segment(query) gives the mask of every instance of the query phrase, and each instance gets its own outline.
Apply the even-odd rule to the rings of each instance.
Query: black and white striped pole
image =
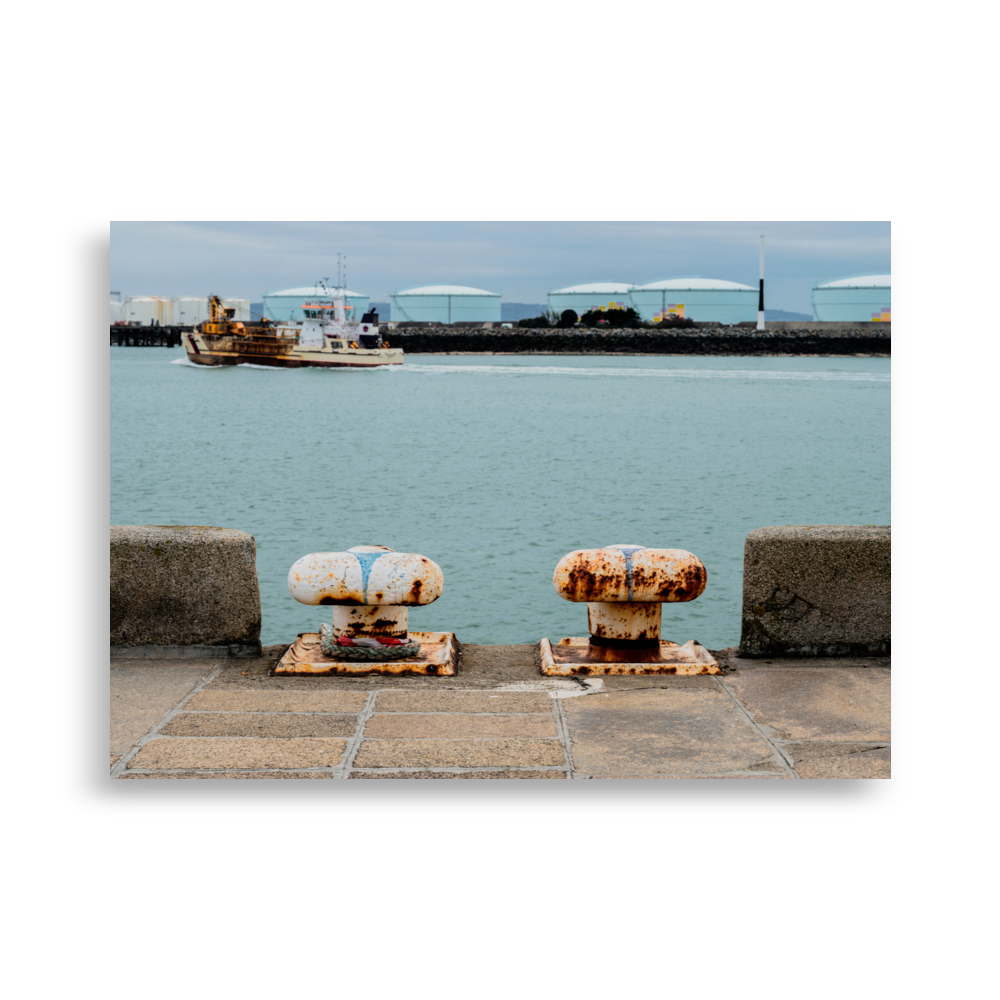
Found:
[[[765,331],[764,292],[764,234],[760,235],[760,266],[759,289],[759,301],[758,306],[757,331]]]

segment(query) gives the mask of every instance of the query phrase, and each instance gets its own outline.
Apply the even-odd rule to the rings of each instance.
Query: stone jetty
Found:
[[[643,355],[770,356],[806,355],[835,356],[891,356],[891,324],[872,323],[852,324],[826,323],[816,324],[772,323],[762,332],[757,332],[752,324],[741,326],[702,324],[681,330],[571,328],[567,329],[475,328],[448,326],[408,326],[386,331],[387,338],[407,354],[445,354],[450,353],[572,355],[603,354]]]

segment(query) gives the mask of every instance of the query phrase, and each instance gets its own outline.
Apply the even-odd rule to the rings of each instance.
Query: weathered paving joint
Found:
[[[763,334],[747,328],[704,325],[686,330],[662,331],[657,329],[617,330],[575,329],[458,329],[447,327],[394,330],[393,341],[407,354],[430,353],[567,354],[716,355],[833,355],[891,356],[891,333],[890,324],[829,324],[837,329],[779,328],[774,323]]]
[[[891,651],[891,526],[789,525],[756,529],[748,534],[745,544],[741,641],[738,653],[742,657],[798,657],[889,656]]]
[[[110,526],[110,643],[112,656],[188,657],[193,656],[260,656],[261,607],[255,565],[256,550],[254,536],[232,529],[207,526]]]

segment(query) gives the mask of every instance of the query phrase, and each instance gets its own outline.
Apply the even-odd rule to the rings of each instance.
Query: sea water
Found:
[[[329,618],[330,608],[299,605],[288,593],[287,569],[304,554],[374,544],[425,555],[443,567],[444,594],[434,605],[410,610],[410,630],[452,630],[463,643],[521,643],[586,634],[586,607],[561,600],[552,587],[552,569],[567,551],[622,543],[691,550],[706,564],[707,589],[694,603],[664,605],[662,635],[679,643],[694,638],[714,650],[739,643],[744,538],[755,527],[791,524],[887,524],[890,520],[890,360],[885,358],[743,357],[408,356],[403,367],[365,370],[194,367],[180,349],[111,347],[111,522],[115,524],[197,524],[237,528],[255,536],[265,645],[290,641]]]

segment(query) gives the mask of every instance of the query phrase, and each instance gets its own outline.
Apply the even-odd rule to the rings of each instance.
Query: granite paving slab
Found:
[[[296,712],[357,713],[363,709],[367,700],[367,692],[349,692],[333,690],[293,691],[230,690],[210,687],[200,692],[191,699],[184,708],[190,711],[238,712]]]
[[[554,770],[523,770],[509,769],[507,770],[477,771],[433,771],[429,770],[415,771],[354,771],[348,776],[352,779],[527,779],[531,780],[542,779],[566,779],[566,772]]]
[[[120,775],[120,779],[279,779],[332,779],[333,775],[327,771],[261,771],[253,772],[231,771],[202,772],[190,771],[174,771],[153,773],[126,771]]]
[[[565,758],[562,746],[558,740],[528,739],[369,739],[361,743],[354,762],[356,768],[391,768],[408,767],[417,768],[496,767],[500,768],[550,766],[565,766]]]
[[[887,779],[891,777],[891,748],[885,747],[833,756],[813,757],[795,763],[795,772],[802,778],[838,778],[853,779],[862,778]]]
[[[505,714],[528,713],[552,713],[552,701],[546,693],[441,690],[437,691],[407,691],[388,690],[378,692],[375,702],[375,712],[380,713],[427,713],[432,712],[455,713],[496,713]]]
[[[208,674],[214,665],[214,661],[192,666],[189,662],[183,666],[133,665],[135,661],[129,661],[129,665],[117,665],[113,660],[110,673],[111,723],[110,741],[112,765],[150,730]]]
[[[758,723],[770,727],[779,739],[801,741],[887,742],[890,738],[890,668],[830,667],[783,667],[773,666],[739,671],[721,680],[739,699]]]
[[[551,714],[499,715],[444,713],[428,714],[376,714],[367,721],[364,731],[364,738],[453,738],[558,737],[555,717]]]
[[[211,738],[191,737],[157,738],[145,744],[126,765],[128,769],[296,769],[312,767],[332,767],[340,764],[346,745],[346,739],[313,738],[259,739],[218,737]]]
[[[717,775],[713,774],[663,774],[657,773],[639,774],[597,773],[588,775],[577,775],[576,778],[584,778],[606,780],[756,780],[769,780],[773,779],[792,780],[793,776],[789,774],[771,773],[741,773]]]
[[[611,692],[567,700],[563,704],[575,771],[585,774],[636,776],[697,776],[752,770],[779,773],[787,772],[773,746],[749,723],[726,693],[717,687],[713,690],[658,689],[629,692]]]
[[[678,676],[674,675],[644,675],[638,676],[616,675],[608,675],[600,678],[602,686],[601,690],[608,691],[616,690],[631,691],[659,688],[669,689],[692,690],[698,688],[718,690],[714,677],[709,675]]]
[[[277,713],[222,713],[182,712],[158,730],[160,734],[170,736],[234,736],[257,737],[353,737],[357,731],[358,719],[356,715],[332,715]]]

